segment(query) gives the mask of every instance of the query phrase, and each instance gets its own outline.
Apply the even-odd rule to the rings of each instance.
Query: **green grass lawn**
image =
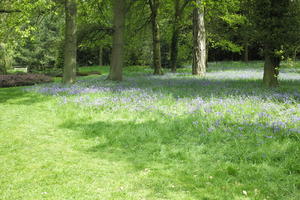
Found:
[[[129,67],[125,69],[125,77],[122,83],[106,81],[107,67],[82,67],[80,71],[91,71],[100,70],[105,75],[83,77],[73,86],[63,86],[57,83],[25,87],[0,89],[0,200],[74,199],[87,200],[104,199],[154,200],[163,199],[180,200],[184,199],[227,200],[254,199],[295,200],[300,199],[300,75],[298,69],[286,67],[281,74],[281,87],[274,89],[268,89],[262,86],[262,63],[256,62],[243,67],[243,63],[211,63],[207,76],[203,78],[189,76],[191,68],[181,68],[177,74],[168,73],[163,76],[151,76],[152,70],[146,67]]]

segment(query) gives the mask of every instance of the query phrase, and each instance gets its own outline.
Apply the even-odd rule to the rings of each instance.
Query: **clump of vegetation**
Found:
[[[0,87],[8,87],[23,86],[34,85],[40,83],[46,83],[51,82],[53,81],[51,77],[45,75],[39,74],[16,74],[14,75],[0,75]]]
[[[78,76],[82,76],[97,75],[101,75],[101,72],[95,71],[91,71],[89,72],[77,72],[76,75]]]
[[[101,75],[102,73],[98,71],[82,72],[78,71],[80,72],[76,72],[76,76],[84,76],[97,75]],[[61,71],[52,71],[45,74],[52,77],[63,77],[63,72]]]

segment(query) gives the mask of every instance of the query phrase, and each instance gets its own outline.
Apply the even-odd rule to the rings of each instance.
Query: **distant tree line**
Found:
[[[110,72],[107,79],[122,81],[122,68],[127,65],[150,65],[155,75],[164,75],[163,68],[168,68],[175,73],[178,67],[191,64],[193,75],[205,76],[208,61],[229,60],[243,60],[247,62],[254,59],[265,59],[263,83],[270,87],[277,86],[280,63],[283,59],[296,57],[300,46],[300,12],[298,0],[163,0],[91,0],[87,1],[69,0],[22,0],[18,1],[4,0],[0,2],[0,25],[0,73],[6,73],[6,69],[14,63],[17,65],[28,66],[29,71],[43,71],[62,68],[64,72],[63,83],[75,83],[77,65],[111,65]]]

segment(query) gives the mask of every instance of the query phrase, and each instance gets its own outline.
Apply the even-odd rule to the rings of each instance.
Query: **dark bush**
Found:
[[[51,77],[40,74],[17,74],[13,75],[0,75],[0,87],[7,87],[22,86],[35,85],[33,84],[43,83],[52,82],[52,78]]]
[[[92,71],[88,72],[77,72],[77,76],[82,76],[97,75],[101,75],[101,72],[95,71]]]
[[[82,76],[97,75],[101,75],[101,72],[96,71],[92,71],[90,72],[77,72],[76,75],[78,76]],[[61,72],[62,73],[56,72],[50,72],[45,74],[48,76],[55,77],[63,77],[63,73]]]
[[[44,75],[46,75],[52,77],[63,77],[63,73],[59,72],[49,72]]]

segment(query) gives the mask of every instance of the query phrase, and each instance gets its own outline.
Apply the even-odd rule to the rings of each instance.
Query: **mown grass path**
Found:
[[[211,70],[206,78],[196,78],[184,73],[171,74],[161,77],[146,75],[147,68],[127,68],[127,79],[122,83],[114,83],[104,80],[105,76],[85,78],[74,86],[64,87],[56,83],[33,87],[0,89],[0,200],[29,199],[92,199],[234,199],[300,199],[300,181],[300,75],[294,72],[282,73],[281,88],[269,90],[261,86],[261,70],[255,68],[241,71],[234,69],[227,71]]]

